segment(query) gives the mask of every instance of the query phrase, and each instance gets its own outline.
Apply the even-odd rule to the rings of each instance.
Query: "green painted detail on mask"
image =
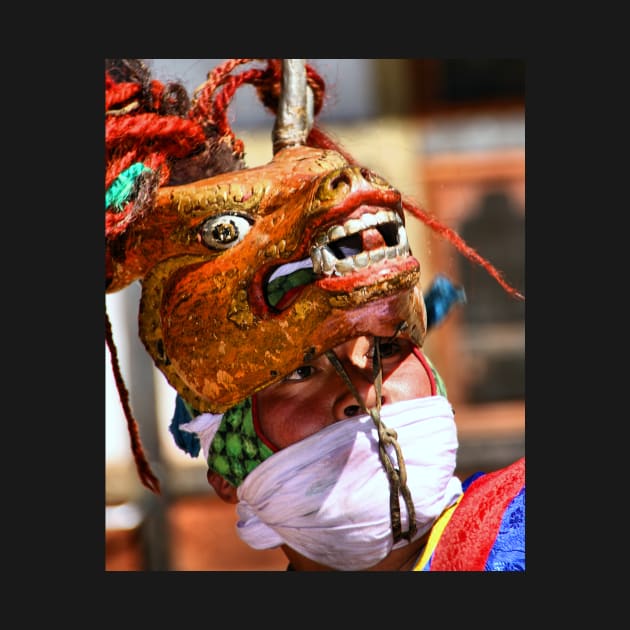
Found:
[[[207,463],[210,468],[219,474],[234,486],[239,486],[247,475],[258,465],[274,453],[257,436],[254,428],[251,398],[247,398],[224,413],[222,420],[210,446]]]
[[[296,287],[312,283],[318,277],[311,268],[304,268],[293,272],[293,273],[277,278],[270,282],[267,288],[267,299],[272,306],[276,306],[287,292]]]

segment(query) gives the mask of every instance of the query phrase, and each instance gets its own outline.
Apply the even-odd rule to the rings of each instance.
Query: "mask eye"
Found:
[[[235,215],[223,215],[212,217],[202,224],[200,231],[200,236],[203,243],[207,246],[213,249],[225,250],[232,247],[241,241],[249,231],[251,226],[249,221],[243,217]]]

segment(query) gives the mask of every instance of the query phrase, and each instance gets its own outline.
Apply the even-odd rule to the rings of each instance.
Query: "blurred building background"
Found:
[[[518,59],[308,59],[326,82],[327,99],[318,121],[358,162],[370,167],[446,225],[456,230],[467,243],[496,266],[510,284],[525,294],[525,62]],[[154,366],[138,337],[137,322],[140,287],[138,283],[105,298],[121,365],[146,454],[163,487],[163,496],[156,497],[139,483],[130,451],[126,422],[113,379],[109,353],[106,348],[106,570],[253,571],[284,570],[287,563],[281,551],[253,551],[236,536],[234,506],[221,502],[206,481],[206,466],[202,460],[192,460],[175,446],[168,430],[174,407],[175,393]],[[425,349],[444,378],[455,410],[460,442],[457,474],[462,478],[477,470],[491,472],[525,454],[525,305],[506,294],[493,278],[413,217],[406,218],[412,250],[421,263],[425,291],[438,272],[465,286],[468,302],[428,335]],[[250,85],[239,90],[228,111],[233,130],[245,142],[245,162],[251,167],[271,161],[272,114],[264,110]],[[157,79],[182,81],[191,93],[206,80],[207,73],[223,59],[148,59]]]

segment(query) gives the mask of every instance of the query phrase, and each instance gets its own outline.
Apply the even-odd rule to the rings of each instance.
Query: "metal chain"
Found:
[[[380,417],[382,382],[382,368],[379,337],[374,337],[373,379],[376,392],[376,405],[369,410],[365,402],[353,383],[333,350],[327,350],[325,354],[342,378],[365,413],[370,415],[377,429],[379,440],[379,457],[387,473],[390,487],[390,512],[394,543],[402,539],[411,540],[417,531],[415,519],[415,509],[411,495],[407,485],[407,476],[405,463],[401,448],[397,440],[397,434],[395,430],[385,426]],[[400,493],[403,497],[409,517],[409,527],[406,532],[402,532],[400,512]],[[394,448],[399,468],[395,468],[385,449],[389,444]]]

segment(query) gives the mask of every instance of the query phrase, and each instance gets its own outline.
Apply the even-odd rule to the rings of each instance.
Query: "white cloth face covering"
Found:
[[[378,431],[371,416],[365,415],[340,421],[272,455],[253,470],[238,488],[237,533],[242,540],[255,549],[269,549],[285,544],[310,559],[337,570],[363,570],[375,565],[392,551],[418,539],[428,531],[441,513],[453,504],[462,493],[461,482],[454,475],[458,443],[453,411],[447,399],[438,395],[384,405],[379,416],[385,426],[396,431],[407,471],[407,483],[414,505],[417,530],[412,541],[402,540],[394,544],[391,524],[389,480],[378,454]],[[400,496],[402,532],[408,531],[409,518],[404,499]],[[395,468],[398,464],[394,447],[386,447]]]

